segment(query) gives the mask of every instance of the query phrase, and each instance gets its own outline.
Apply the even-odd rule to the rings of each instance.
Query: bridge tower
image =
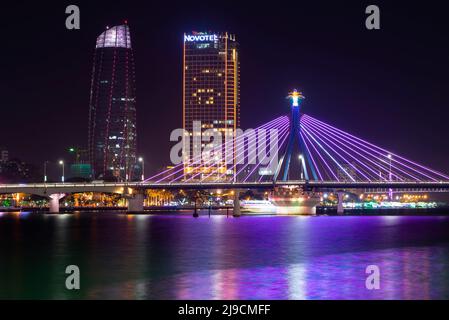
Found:
[[[299,149],[299,153],[298,157],[300,162],[301,172],[301,180],[309,180],[309,173],[307,169],[309,168],[314,180],[318,180],[314,167],[300,135],[300,116],[301,118],[300,109],[302,102],[305,98],[301,91],[294,89],[287,97],[291,102],[291,110],[290,129],[287,147],[284,154],[281,158],[278,164],[274,177],[274,181],[276,182],[285,161],[282,177],[282,181],[287,181],[289,177],[289,172],[293,154],[294,147],[297,141]],[[305,165],[307,161],[308,167]]]

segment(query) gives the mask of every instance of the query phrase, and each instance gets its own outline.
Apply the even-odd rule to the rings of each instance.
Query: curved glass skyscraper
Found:
[[[88,141],[89,157],[93,170],[94,179],[117,180],[133,180],[133,174],[136,163],[136,111],[134,63],[129,26],[125,24],[109,28],[97,37],[91,84]]]

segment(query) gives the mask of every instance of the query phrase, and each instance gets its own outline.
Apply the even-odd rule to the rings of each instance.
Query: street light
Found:
[[[143,157],[139,157],[138,160],[141,164],[142,162],[142,166],[141,169],[142,167],[141,178],[142,182],[144,179],[145,170],[144,169],[144,161]]]
[[[389,160],[389,181],[391,181],[392,177],[392,171],[391,173],[392,163],[392,155],[390,154],[388,154],[387,157]]]
[[[64,161],[62,160],[60,160],[59,163],[62,167],[62,175],[61,180],[63,184],[65,180],[64,173]]]
[[[389,160],[389,180],[391,183],[392,179],[392,170],[391,172],[392,166],[392,155],[390,154],[388,154],[387,157]],[[389,188],[389,200],[392,201],[393,199],[393,192],[392,188]]]
[[[299,154],[298,158],[299,158],[301,170],[300,173],[301,171],[301,180],[303,180],[303,174],[304,176],[303,171],[303,164],[304,166],[303,162],[304,158],[303,160],[303,155],[301,154]]]
[[[47,183],[47,165],[48,161],[45,161],[44,164],[44,183]]]

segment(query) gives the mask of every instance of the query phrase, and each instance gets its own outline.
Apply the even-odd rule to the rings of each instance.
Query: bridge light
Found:
[[[64,168],[64,161],[62,160],[60,160],[59,163],[62,167],[62,173],[61,180],[63,184],[65,182],[65,178],[64,175],[65,177]]]
[[[144,181],[145,177],[145,165],[143,157],[139,157],[138,160],[142,165],[141,168],[141,180]]]
[[[302,94],[302,92],[298,92],[295,88],[292,92],[291,91],[287,97],[288,98],[292,100],[292,106],[294,107],[298,107],[300,99],[304,99],[305,98]]]

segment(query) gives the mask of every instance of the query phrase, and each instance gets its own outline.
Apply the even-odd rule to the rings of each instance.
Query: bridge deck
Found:
[[[120,193],[118,194],[130,193],[134,189],[144,190],[145,189],[166,189],[170,190],[183,189],[271,189],[275,187],[290,186],[301,186],[308,190],[314,190],[318,191],[328,189],[384,189],[388,188],[399,189],[444,189],[449,191],[449,181],[399,181],[359,182],[316,181],[294,180],[296,181],[260,182],[188,182],[163,183],[141,182],[115,183],[50,183],[20,184],[8,184],[0,185],[0,194],[19,193],[25,193],[43,195],[58,193],[97,192]]]

